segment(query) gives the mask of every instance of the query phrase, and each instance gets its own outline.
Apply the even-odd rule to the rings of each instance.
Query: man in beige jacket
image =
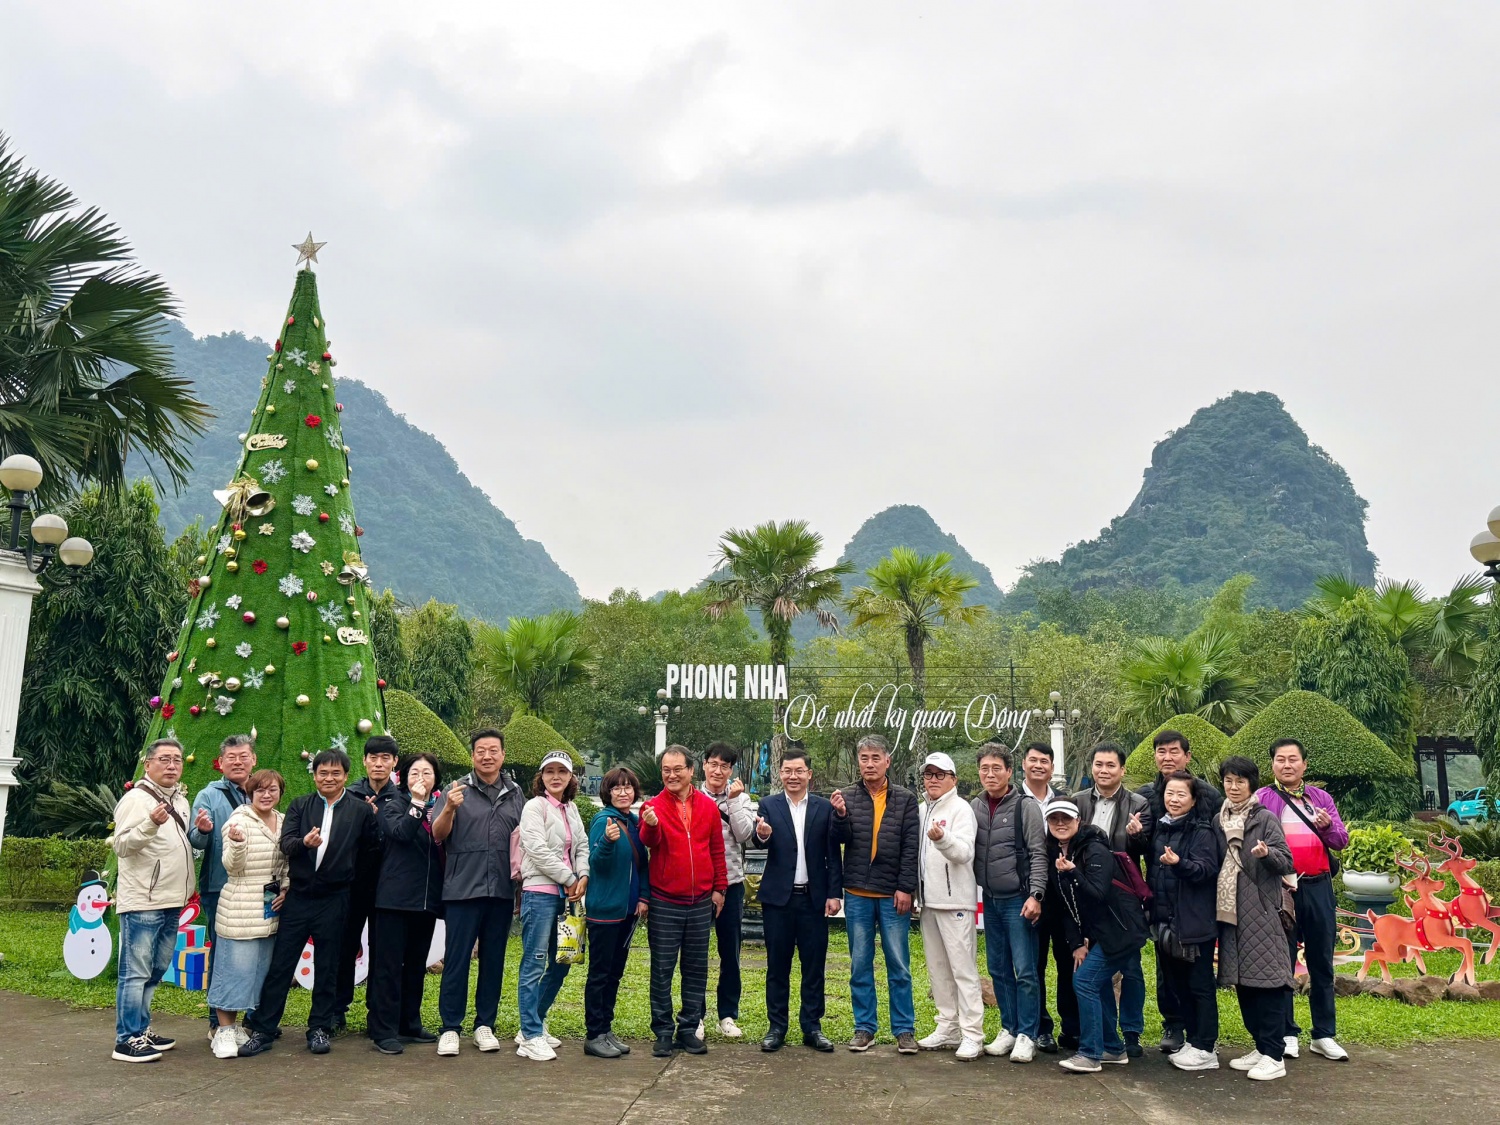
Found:
[[[126,792],[114,811],[115,830],[109,842],[119,858],[116,905],[120,936],[117,994],[117,1033],[112,1059],[125,1062],[154,1062],[175,1045],[175,1040],[154,1033],[150,1026],[150,1006],[156,988],[172,961],[181,912],[196,889],[192,846],[188,837],[190,807],[179,781],[183,768],[183,748],[173,739],[159,739],[146,750],[145,776]],[[199,810],[198,820],[210,821],[208,810]],[[200,831],[211,830],[211,823],[199,824]]]

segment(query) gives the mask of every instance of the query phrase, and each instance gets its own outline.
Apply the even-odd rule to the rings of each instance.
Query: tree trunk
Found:
[[[907,652],[912,674],[914,710],[913,720],[916,710],[925,709],[925,637],[907,635]],[[927,734],[925,730],[915,731],[910,739],[907,768],[903,773],[903,784],[907,773],[913,768],[918,768],[926,756]]]

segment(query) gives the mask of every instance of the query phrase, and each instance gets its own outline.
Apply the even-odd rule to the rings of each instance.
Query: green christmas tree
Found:
[[[259,764],[282,772],[291,794],[312,790],[307,760],[329,746],[348,751],[358,766],[365,738],[387,729],[370,636],[370,597],[350,488],[348,448],[343,439],[327,334],[312,268],[318,246],[310,238],[299,249],[309,265],[298,272],[289,309],[271,355],[234,479],[218,494],[225,507],[209,555],[200,557],[201,575],[190,584],[191,603],[175,652],[171,653],[147,740],[175,736],[188,753],[184,780],[193,793],[214,778],[218,746],[231,733],[254,732]]]

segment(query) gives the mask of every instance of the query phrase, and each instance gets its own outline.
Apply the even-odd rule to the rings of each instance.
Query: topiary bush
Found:
[[[1343,708],[1315,692],[1293,691],[1279,697],[1253,718],[1231,739],[1232,750],[1257,762],[1267,785],[1270,780],[1270,746],[1279,738],[1293,738],[1302,743],[1308,758],[1307,778],[1325,788],[1337,799],[1343,819],[1405,819],[1414,810],[1418,797],[1414,762],[1401,758]]]
[[[1156,772],[1153,741],[1157,734],[1165,730],[1177,730],[1188,739],[1191,751],[1190,770],[1196,775],[1205,778],[1218,785],[1217,768],[1220,761],[1230,753],[1231,740],[1228,736],[1197,715],[1179,714],[1170,718],[1145,738],[1128,757],[1126,765],[1126,783],[1132,786],[1139,786],[1154,779]]]
[[[586,832],[589,828],[594,817],[601,811],[601,807],[595,800],[580,791],[575,797],[573,803],[579,814]]]
[[[384,693],[387,728],[396,739],[404,755],[425,752],[434,754],[443,765],[445,774],[467,771],[471,765],[471,756],[467,748],[436,714],[408,692],[397,689],[387,689]]]
[[[505,749],[505,766],[529,796],[531,779],[546,753],[555,750],[566,750],[572,759],[575,771],[581,777],[584,764],[583,758],[569,742],[545,721],[530,713],[517,712],[503,730]]]

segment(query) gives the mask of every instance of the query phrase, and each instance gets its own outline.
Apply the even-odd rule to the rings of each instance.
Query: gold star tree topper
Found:
[[[294,244],[292,248],[298,251],[299,256],[296,264],[301,265],[305,262],[309,264],[304,268],[310,268],[311,264],[317,263],[317,253],[325,246],[327,242],[315,242],[310,232],[302,244]]]

